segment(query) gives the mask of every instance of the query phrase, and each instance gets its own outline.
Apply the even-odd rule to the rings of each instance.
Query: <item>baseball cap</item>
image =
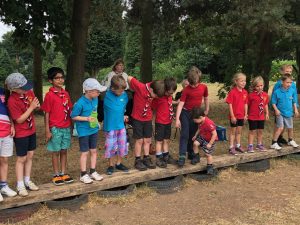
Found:
[[[12,73],[6,78],[5,83],[10,90],[19,88],[23,90],[29,90],[33,88],[32,82],[28,81],[24,76],[23,74],[19,73]]]
[[[102,92],[106,91],[107,87],[101,85],[96,79],[92,78],[90,78],[86,79],[83,83],[83,89],[84,91],[93,90],[97,90],[101,92]]]

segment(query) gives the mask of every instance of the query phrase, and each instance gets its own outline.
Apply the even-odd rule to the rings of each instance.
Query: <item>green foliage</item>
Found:
[[[274,60],[273,62],[272,60],[272,65],[271,69],[270,74],[269,76],[271,81],[276,81],[280,79],[281,75],[279,72],[280,71],[280,67],[285,64],[292,65],[296,65],[296,61],[294,60]]]
[[[0,81],[3,82],[8,75],[12,72],[13,72],[13,68],[12,65],[11,60],[8,53],[5,49],[0,49]]]
[[[140,61],[141,55],[141,36],[139,27],[133,27],[127,32],[125,44],[125,54],[124,56],[125,64],[127,72],[132,73],[134,69]]]

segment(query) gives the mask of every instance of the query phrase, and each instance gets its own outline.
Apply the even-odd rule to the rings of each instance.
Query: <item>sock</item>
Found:
[[[22,179],[21,181],[17,181],[17,187],[24,187],[25,185],[24,186],[24,181]]]
[[[59,176],[64,176],[65,173],[63,172],[59,172]]]
[[[52,176],[55,177],[61,175],[58,173],[56,173]]]
[[[156,158],[162,158],[163,154],[160,152],[161,153],[156,153]]]
[[[81,177],[82,177],[87,174],[87,171],[81,171]]]
[[[120,162],[121,163],[116,163],[116,166],[118,166],[122,163]]]
[[[95,168],[90,168],[90,174],[94,173],[96,171]]]
[[[135,160],[140,160],[141,158],[141,156],[137,156],[136,155]]]
[[[213,164],[207,164],[207,167],[212,167]]]
[[[7,182],[5,181],[0,181],[0,189],[1,189],[7,185]]]
[[[238,149],[241,145],[240,144],[236,144],[236,146]]]
[[[289,142],[293,140],[292,138],[288,138],[288,142]]]
[[[162,153],[164,157],[168,156],[169,154],[168,150],[167,152],[164,152]]]
[[[144,155],[144,159],[149,157],[149,155]]]
[[[232,145],[231,144],[230,149],[235,147]]]
[[[24,183],[27,185],[30,180],[30,176],[24,176]]]
[[[272,144],[277,143],[277,140],[272,140]]]

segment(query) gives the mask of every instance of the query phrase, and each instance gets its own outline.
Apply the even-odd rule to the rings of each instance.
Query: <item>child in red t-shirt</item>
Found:
[[[230,121],[230,136],[229,141],[230,143],[229,154],[235,155],[239,152],[244,153],[245,151],[241,146],[240,141],[242,128],[246,119],[247,121],[248,101],[248,92],[244,89],[246,84],[246,75],[242,73],[236,73],[233,78],[233,84],[229,93],[226,99],[226,103],[229,105]]]
[[[192,67],[189,72],[187,77],[189,84],[182,92],[182,97],[181,95],[180,101],[177,107],[176,118],[176,127],[181,129],[180,136],[179,151],[179,155],[178,166],[183,167],[185,163],[186,153],[188,151],[188,158],[192,160],[194,156],[193,151],[193,143],[192,138],[195,133],[197,129],[197,125],[193,121],[191,117],[191,110],[195,107],[200,107],[204,98],[205,109],[204,111],[207,116],[209,109],[208,93],[208,89],[206,85],[200,82],[201,77],[202,73],[197,67]]]
[[[265,119],[269,121],[269,115],[268,106],[269,98],[267,93],[263,91],[264,84],[264,80],[261,76],[257,76],[252,80],[251,85],[251,91],[248,96],[248,121],[249,125],[248,144],[248,152],[253,154],[254,150],[253,143],[255,132],[257,135],[257,142],[256,149],[260,151],[265,151],[264,145],[262,143],[262,139]]]
[[[216,127],[213,121],[211,120],[206,116],[205,115],[204,110],[200,107],[194,107],[192,111],[192,118],[194,122],[198,125],[198,129],[192,139],[193,141],[193,150],[195,155],[191,162],[191,164],[195,165],[200,162],[199,146],[200,147],[201,147],[205,154],[207,159],[207,174],[212,175],[214,174],[214,171],[212,163],[212,154],[215,148],[215,141],[218,140],[216,129]]]
[[[165,86],[165,95],[159,98],[155,98],[152,103],[152,107],[156,112],[155,126],[156,156],[156,165],[162,168],[166,168],[168,163],[171,164],[175,164],[176,162],[169,153],[169,143],[171,135],[171,125],[174,118],[173,103],[172,96],[174,92],[175,92],[177,88],[177,84],[175,79],[170,77],[164,80]]]
[[[145,84],[140,82],[135,78],[131,76],[128,76],[128,81],[131,90],[135,91],[133,102],[133,110],[131,115],[132,117],[133,136],[136,140],[135,141],[135,168],[141,171],[148,170],[146,168],[153,169],[157,166],[152,162],[149,155],[152,133],[152,111],[151,106],[153,98],[161,97],[165,94],[164,81],[156,81],[150,82]],[[141,158],[142,150],[142,146],[144,150],[144,159]]]
[[[69,149],[71,145],[71,123],[70,112],[73,106],[68,92],[63,89],[64,81],[64,72],[61,68],[55,67],[51,67],[47,72],[49,82],[53,85],[50,89],[48,93],[46,93],[44,101],[41,108],[45,113],[45,133],[47,145],[47,150],[52,153],[52,164],[54,172],[53,176],[52,181],[55,185],[62,185],[65,183],[72,183],[73,179],[66,173],[67,157],[67,149]],[[59,161],[61,164],[61,172],[59,172]]]
[[[26,80],[26,79],[22,74],[18,73],[12,73],[6,78],[5,82],[8,88],[11,92],[8,101],[8,108],[15,127],[15,135],[14,139],[16,150],[17,159],[16,160],[16,167],[17,189],[19,196],[27,196],[28,194],[27,189],[34,191],[39,189],[30,179],[31,170],[32,166],[32,160],[36,146],[36,133],[35,122],[33,112],[36,109],[40,107],[39,100],[35,96],[32,90],[32,84]]]

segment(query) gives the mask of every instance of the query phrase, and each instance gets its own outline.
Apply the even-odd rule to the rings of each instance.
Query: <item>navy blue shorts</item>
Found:
[[[91,149],[96,149],[97,147],[98,131],[97,133],[86,136],[79,137],[79,140],[80,152],[86,152],[90,150]]]
[[[230,119],[230,127],[233,127],[244,126],[244,119],[237,119],[236,124],[233,124],[231,121]]]
[[[36,133],[35,133],[31,135],[26,137],[14,138],[15,145],[16,149],[16,155],[22,157],[22,156],[26,156],[28,151],[32,151],[36,149]]]

